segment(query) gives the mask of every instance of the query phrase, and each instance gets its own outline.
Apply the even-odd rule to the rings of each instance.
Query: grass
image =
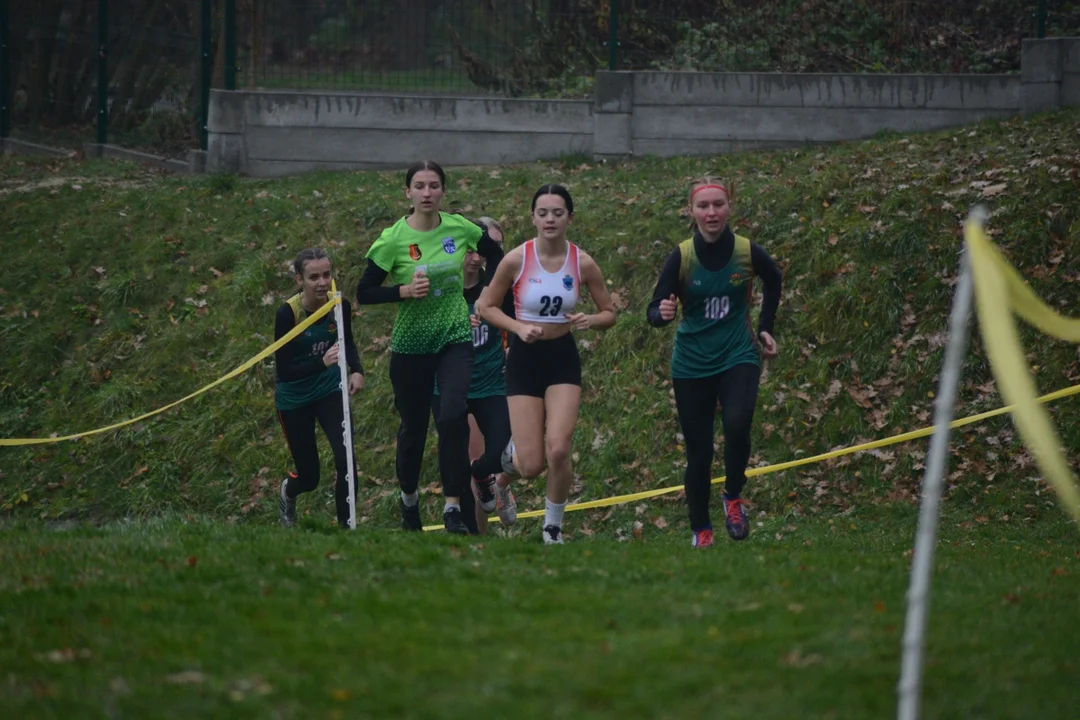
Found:
[[[781,718],[886,717],[893,711],[914,511],[909,508],[866,518],[765,523],[746,544],[723,543],[712,552],[691,552],[682,533],[647,532],[639,541],[618,542],[606,535],[554,549],[520,539],[476,541],[365,530],[347,535],[316,521],[298,532],[172,516],[144,523],[52,530],[33,523],[7,529],[0,562],[19,569],[0,578],[1,714],[8,717],[680,717]],[[1074,528],[1062,522],[967,527],[948,516],[943,526],[928,643],[924,718],[1067,718],[1080,700],[1080,669],[1073,642],[1080,629],[1075,607],[1080,595]]]
[[[966,204],[985,201],[994,213],[989,229],[1040,294],[1057,307],[1074,305],[1080,262],[1068,249],[1080,236],[1077,169],[1080,156],[1080,115],[1075,111],[918,136],[885,136],[871,141],[791,152],[594,164],[578,159],[499,168],[452,170],[447,207],[500,218],[512,244],[529,235],[527,198],[543,181],[563,181],[576,196],[574,239],[596,257],[618,298],[621,319],[613,331],[583,339],[585,400],[576,440],[576,501],[679,484],[682,453],[667,371],[673,331],[648,328],[643,316],[658,266],[685,233],[684,182],[708,170],[736,184],[736,229],[763,243],[786,269],[785,295],[777,326],[782,351],[764,381],[755,424],[753,464],[771,463],[929,425]],[[0,373],[0,437],[37,437],[92,429],[163,405],[222,375],[269,343],[274,309],[294,288],[287,264],[301,247],[320,244],[330,250],[341,287],[355,288],[369,243],[405,210],[398,173],[322,173],[276,180],[171,176],[120,163],[10,158],[0,159],[1,224],[8,260],[0,269]],[[158,418],[96,439],[4,451],[0,512],[43,519],[111,519],[178,510],[261,524],[275,520],[274,489],[290,462],[272,411],[273,365],[268,362],[212,393]],[[911,501],[917,490],[923,446],[909,445],[755,481],[752,497],[762,511],[803,516],[844,510],[854,502]],[[1005,418],[977,425],[956,442],[950,494],[987,515],[1036,517],[1056,513],[1053,500]],[[394,513],[392,400],[387,373],[393,307],[357,307],[354,328],[368,372],[368,389],[353,403],[365,524],[391,525]],[[1024,332],[1041,391],[1048,391],[1080,381],[1076,348]],[[1000,405],[977,339],[971,345],[957,412],[961,417]],[[1067,400],[1052,407],[1067,448],[1080,445],[1078,405]],[[542,480],[516,488],[525,508],[541,505]],[[434,450],[431,442],[423,484],[436,486]],[[315,514],[329,513],[329,495],[320,495]]]
[[[914,443],[757,478],[748,487],[755,531],[749,543],[691,555],[680,496],[568,514],[566,549],[538,546],[535,522],[481,541],[399,535],[395,526],[394,413],[387,370],[393,307],[362,307],[352,322],[369,379],[353,406],[360,487],[359,532],[333,532],[329,482],[301,500],[302,532],[275,529],[277,484],[291,464],[273,415],[271,362],[170,413],[93,439],[0,451],[0,562],[17,570],[0,576],[0,709],[24,716],[267,715],[464,715],[874,717],[893,708],[904,588],[925,444]],[[761,466],[930,425],[965,210],[976,201],[991,207],[990,233],[1041,296],[1067,313],[1075,307],[1080,233],[1080,111],[797,151],[605,164],[570,156],[543,164],[452,169],[446,208],[500,219],[512,246],[529,236],[528,198],[545,181],[568,185],[578,210],[571,234],[603,267],[621,313],[614,330],[582,338],[584,403],[575,442],[574,502],[679,484],[684,460],[667,372],[673,331],[649,328],[643,314],[663,258],[686,235],[685,182],[709,171],[736,185],[735,229],[762,243],[786,270],[777,332],[781,353],[764,378],[755,420],[752,465]],[[0,437],[43,437],[92,429],[167,404],[228,371],[270,343],[273,312],[294,286],[287,264],[301,247],[320,244],[331,252],[339,286],[355,288],[369,243],[405,210],[400,173],[321,173],[275,180],[173,176],[120,163],[0,157],[0,226],[6,254],[0,277]],[[1006,417],[958,431],[952,445],[929,647],[927,717],[1068,717],[1077,703],[1075,533]],[[1023,331],[1041,392],[1080,382],[1077,348]],[[977,336],[970,345],[956,414],[967,416],[1001,405]],[[1080,445],[1080,405],[1066,399],[1050,409],[1074,465]],[[433,441],[422,479],[423,513],[431,521],[441,506]],[[522,511],[542,507],[542,478],[514,487]]]

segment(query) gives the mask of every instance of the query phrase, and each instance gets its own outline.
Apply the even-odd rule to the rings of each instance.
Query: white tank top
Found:
[[[567,323],[566,314],[573,313],[580,296],[580,272],[578,248],[572,243],[567,243],[566,259],[562,268],[556,273],[548,273],[540,263],[533,238],[524,244],[522,266],[513,284],[513,289],[516,317],[519,321],[535,323]]]

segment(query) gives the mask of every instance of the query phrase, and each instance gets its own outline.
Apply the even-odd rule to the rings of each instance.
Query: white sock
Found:
[[[564,512],[567,502],[555,503],[549,499],[545,498],[545,517],[544,526],[554,525],[561,528]]]
[[[459,502],[451,502],[447,501],[444,506],[444,512],[452,509],[460,511],[461,510]]]
[[[408,494],[403,491],[401,493],[401,498],[403,502],[406,507],[415,507],[418,503],[418,491],[411,494]]]

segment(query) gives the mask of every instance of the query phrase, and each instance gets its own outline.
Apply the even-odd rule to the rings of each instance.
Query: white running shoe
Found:
[[[564,544],[561,528],[559,526],[549,525],[544,527],[542,534],[544,545],[559,544]]]
[[[494,475],[482,480],[473,480],[481,509],[486,513],[490,513],[496,510],[497,500],[494,490],[496,484]]]
[[[513,478],[520,477],[520,474],[515,467],[513,461],[514,443],[512,438],[508,443],[501,456],[501,463],[503,472]]]
[[[501,523],[505,526],[511,526],[516,523],[517,517],[517,511],[516,502],[510,487],[502,488],[496,483],[494,487],[496,498],[496,511]]]

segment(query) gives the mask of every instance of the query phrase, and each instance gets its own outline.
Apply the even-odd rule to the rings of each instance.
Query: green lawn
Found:
[[[907,509],[831,521],[768,521],[745,543],[722,542],[710,551],[692,551],[685,532],[647,530],[642,539],[618,542],[610,532],[551,549],[528,537],[465,539],[382,530],[345,533],[311,520],[297,531],[179,517],[64,531],[20,523],[3,531],[0,589],[0,717],[584,717],[867,718],[893,715],[915,510]],[[946,517],[938,557],[927,648],[926,718],[1071,718],[1080,702],[1080,661],[1078,657],[1080,578],[1075,528],[1062,521],[968,527]]]
[[[361,529],[350,535],[331,529],[330,454],[324,452],[322,487],[300,501],[301,531],[277,529],[276,490],[291,461],[273,414],[271,362],[153,420],[77,442],[0,450],[0,717],[502,717],[631,717],[874,718],[893,715],[904,598],[926,440],[755,478],[747,487],[755,530],[749,542],[692,554],[680,495],[569,514],[566,548],[541,547],[535,522],[484,540],[403,536],[395,528],[394,409],[387,373],[393,307],[354,307],[354,330],[369,379],[353,402]],[[602,266],[621,314],[615,329],[581,338],[584,400],[574,446],[573,503],[678,485],[685,461],[667,373],[673,330],[650,329],[643,314],[664,256],[686,235],[686,182],[710,171],[736,186],[734,228],[764,245],[786,271],[776,330],[781,352],[763,380],[753,433],[752,466],[772,465],[929,425],[958,261],[960,223],[973,203],[990,205],[989,233],[1041,297],[1070,313],[1080,278],[1080,111],[1070,111],[927,134],[781,152],[605,163],[578,156],[518,166],[451,168],[446,208],[501,219],[512,247],[531,235],[527,203],[536,187],[554,180],[571,187],[577,209],[571,236]],[[45,437],[94,429],[160,407],[219,377],[270,344],[275,307],[294,290],[287,262],[305,245],[328,248],[340,287],[352,292],[377,233],[405,213],[401,173],[319,173],[275,180],[174,176],[115,162],[0,156],[0,344],[0,438]],[[1077,535],[1007,418],[994,418],[954,433],[929,637],[926,718],[1073,718],[1080,703]],[[1077,348],[1022,330],[1041,393],[1080,383]],[[956,409],[958,418],[1001,406],[977,333],[969,346]],[[1049,407],[1074,467],[1080,463],[1080,402],[1069,398]],[[432,441],[421,485],[425,521],[436,521],[441,503]],[[542,508],[543,479],[514,485],[521,510]]]

